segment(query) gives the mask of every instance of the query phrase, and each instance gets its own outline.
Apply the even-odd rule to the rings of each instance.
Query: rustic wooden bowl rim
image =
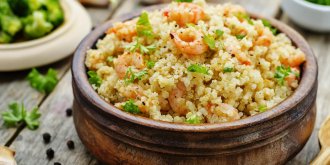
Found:
[[[87,71],[84,63],[87,50],[95,45],[96,41],[104,36],[104,32],[116,22],[128,20],[137,17],[142,11],[138,10],[109,21],[96,28],[81,42],[75,53],[72,65],[72,70],[73,80],[82,96],[83,97],[99,109],[110,115],[112,115],[132,123],[147,127],[164,130],[190,132],[203,132],[222,131],[238,129],[260,124],[264,122],[282,115],[291,110],[309,94],[313,87],[313,84],[316,83],[318,70],[317,69],[317,63],[312,50],[304,38],[294,30],[285,24],[272,18],[267,18],[274,27],[288,36],[296,46],[300,48],[306,55],[306,61],[303,66],[303,72],[299,86],[292,95],[276,106],[263,113],[258,114],[247,118],[231,122],[224,123],[210,124],[211,123],[195,125],[165,122],[130,114],[118,109],[101,98],[88,82]],[[163,8],[165,5],[155,5],[142,9],[145,10],[150,11]],[[266,18],[249,12],[252,17],[261,19]]]

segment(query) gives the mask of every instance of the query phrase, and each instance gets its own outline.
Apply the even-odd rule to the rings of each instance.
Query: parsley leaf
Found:
[[[291,71],[292,72],[290,67],[285,68],[284,66],[279,66],[275,68],[277,69],[276,70],[275,72],[274,79],[275,77],[280,85],[284,85],[284,81],[286,77],[290,75]]]
[[[187,68],[189,72],[194,72],[198,73],[207,74],[208,76],[208,68],[202,66],[198,64],[193,64],[191,65]]]
[[[239,34],[235,36],[237,37],[236,38],[239,40],[241,40],[247,36],[245,35]]]
[[[125,49],[131,52],[136,52],[134,51],[139,50],[141,54],[149,54],[156,49],[156,46],[152,45],[146,46],[142,45],[138,40],[138,39],[128,45],[124,47],[127,48]]]
[[[41,115],[38,110],[38,108],[34,108],[30,113],[26,111],[26,110],[23,104],[19,105],[18,103],[13,103],[9,105],[9,111],[3,113],[2,115],[5,125],[9,126],[7,127],[12,127],[16,126],[21,123],[25,123],[30,130],[34,130],[38,128],[39,124],[40,124],[38,120],[39,119]]]
[[[136,80],[141,80],[143,76],[147,74],[147,71],[145,70],[143,70],[139,72],[135,73],[133,72],[131,67],[129,67],[126,72],[124,79],[124,80],[126,84],[132,83]]]
[[[258,108],[259,112],[265,112],[267,110],[267,106],[265,105],[260,105]]]
[[[27,79],[32,87],[39,91],[43,93],[49,93],[54,89],[58,82],[57,73],[54,69],[50,68],[45,76],[41,74],[34,68],[34,70],[33,68],[29,74],[28,73]]]
[[[113,56],[109,56],[107,59],[108,62],[113,62],[114,58]]]
[[[154,67],[155,66],[155,62],[153,61],[147,61],[147,67],[150,69]]]
[[[203,37],[203,41],[208,45],[211,50],[215,50],[216,46],[215,45],[215,40],[213,36],[212,38],[212,36],[208,34]]]
[[[225,32],[219,29],[218,28],[215,32],[217,38],[222,37],[224,33]]]
[[[197,116],[199,115],[194,114],[192,115],[186,119],[186,123],[193,124],[200,124],[201,122],[201,117]]]
[[[174,0],[174,2],[192,2],[194,0]]]
[[[265,19],[262,19],[262,22],[264,26],[269,28],[271,32],[275,35],[277,34],[277,29],[273,27],[269,21]]]
[[[95,87],[100,87],[101,83],[102,83],[102,79],[99,77],[95,71],[88,71],[89,79],[88,79],[90,84],[97,86]]]
[[[135,105],[134,101],[130,99],[130,100],[125,103],[122,107],[125,111],[133,114],[137,114],[141,113],[141,112],[137,105]]]
[[[153,31],[151,24],[149,20],[148,14],[147,12],[143,12],[140,16],[136,24],[136,27],[137,33],[139,37],[144,36],[150,38],[152,38],[154,36]]]
[[[223,70],[224,74],[225,73],[233,72],[234,70],[234,68],[230,67],[225,67]]]
[[[254,24],[251,18],[248,14],[240,12],[241,13],[237,13],[236,16],[238,19],[243,20],[243,19],[247,20],[247,21],[250,25],[254,25]]]

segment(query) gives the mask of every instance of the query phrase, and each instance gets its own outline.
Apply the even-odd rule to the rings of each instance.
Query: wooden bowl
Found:
[[[116,22],[128,20],[138,16],[140,12],[137,11],[106,23],[93,31],[84,39],[75,53],[72,66],[74,101],[74,122],[79,136],[83,143],[96,158],[107,164],[142,164],[146,165],[167,164],[282,164],[293,157],[300,151],[311,135],[314,125],[316,113],[317,76],[318,72],[317,63],[312,51],[307,42],[295,31],[286,25],[273,19],[269,19],[272,25],[286,34],[293,42],[298,47],[306,54],[306,62],[302,65],[303,70],[300,85],[292,95],[275,107],[263,113],[237,121],[218,124],[209,124],[193,125],[169,123],[132,115],[122,111],[104,101],[93,89],[88,82],[84,63],[87,50],[94,47],[98,39],[104,37],[104,32]],[[157,5],[144,10],[152,10],[164,7],[163,5]],[[254,17],[263,18],[258,16]]]

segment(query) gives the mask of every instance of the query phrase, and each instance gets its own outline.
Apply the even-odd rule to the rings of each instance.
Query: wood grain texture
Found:
[[[23,103],[29,110],[36,106],[38,106],[46,96],[45,94],[41,93],[30,87],[29,82],[25,79],[30,70],[27,71],[16,72],[4,73],[0,73],[0,113],[8,110],[8,104],[12,102],[16,102]],[[40,72],[47,72],[47,68],[50,67],[54,68],[58,73],[58,78],[61,79],[65,72],[69,69],[71,58],[67,58],[55,64],[51,65],[47,67],[39,68]],[[16,128],[9,128],[9,129],[4,126],[2,118],[0,118],[0,145],[4,145],[12,137],[13,137],[17,130]]]
[[[319,77],[318,75],[319,83],[317,101],[317,107],[318,107],[316,124],[312,135],[308,142],[304,148],[292,161],[288,162],[288,165],[294,165],[307,164],[311,162],[316,156],[319,153],[320,149],[318,137],[318,133],[321,124],[328,115],[330,115],[329,107],[330,93],[329,87],[330,77],[329,75],[330,71],[330,64],[329,66],[330,58],[330,34],[326,34],[316,33],[303,29],[296,25],[290,20],[285,13],[281,18],[282,21],[285,22],[292,27],[302,34],[306,39],[313,49],[316,56],[317,56],[319,68]]]

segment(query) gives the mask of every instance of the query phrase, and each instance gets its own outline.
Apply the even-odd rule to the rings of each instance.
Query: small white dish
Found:
[[[72,54],[80,42],[90,31],[92,27],[91,19],[86,11],[77,1],[73,0],[61,0],[62,7],[65,13],[65,22],[59,27],[54,31],[48,35],[39,39],[18,43],[4,44],[0,44],[0,71],[15,71],[22,70],[49,64],[60,60]]]
[[[294,22],[300,26],[307,29],[314,31],[321,32],[330,32],[330,6],[326,6],[312,3],[305,0],[283,0],[282,3],[282,8],[293,21]]]

